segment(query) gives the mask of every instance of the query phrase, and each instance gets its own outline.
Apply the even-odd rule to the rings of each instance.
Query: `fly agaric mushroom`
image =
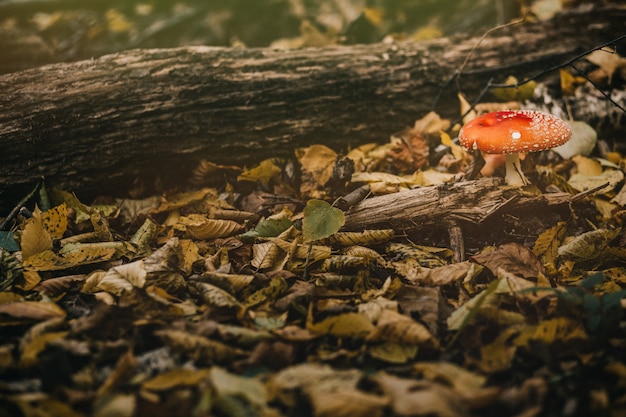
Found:
[[[488,154],[506,154],[506,171],[505,180],[507,184],[519,186],[529,184],[521,169],[519,153],[535,152],[550,149],[563,144],[569,140],[572,132],[566,123],[560,119],[550,114],[537,111],[525,110],[507,110],[492,112],[478,117],[465,124],[459,132],[459,143],[467,149],[479,150]]]

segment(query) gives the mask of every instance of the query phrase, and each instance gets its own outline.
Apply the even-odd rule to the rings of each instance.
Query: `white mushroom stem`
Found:
[[[505,180],[506,184],[514,186],[524,186],[529,184],[529,182],[522,172],[519,155],[518,153],[512,153],[506,155],[505,164],[506,173],[505,174]]]

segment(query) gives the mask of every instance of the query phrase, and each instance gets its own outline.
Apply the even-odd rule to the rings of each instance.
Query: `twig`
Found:
[[[626,35],[622,35],[612,40],[581,53],[572,58],[565,62],[551,67],[523,80],[513,84],[491,84],[490,87],[493,88],[517,88],[546,74],[567,66],[568,66],[594,51],[601,49],[607,46],[616,44],[622,40],[626,39]]]
[[[43,178],[41,178],[33,190],[29,193],[21,200],[18,203],[11,211],[8,215],[0,225],[0,230],[5,231],[8,225],[19,213],[22,208],[26,205],[28,201],[32,199],[35,194],[39,192],[43,184]]]
[[[508,23],[495,26],[487,30],[480,38],[469,52],[461,66],[457,72],[456,81],[457,87],[459,92],[462,92],[462,89],[460,85],[460,77],[471,57],[475,51],[482,42],[491,32],[507,27],[523,23],[526,21],[527,13],[519,19]]]
[[[593,81],[582,71],[572,64],[568,65],[572,68],[580,75],[584,78],[609,101],[614,105],[624,112],[626,112],[626,109],[616,102]]]

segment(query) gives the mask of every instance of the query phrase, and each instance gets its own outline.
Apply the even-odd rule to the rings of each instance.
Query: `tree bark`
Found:
[[[0,200],[5,207],[17,202],[42,174],[51,185],[77,192],[84,200],[100,193],[124,194],[136,177],[159,176],[163,181],[180,182],[201,158],[220,163],[252,163],[268,156],[291,156],[294,148],[322,142],[339,150],[365,142],[386,142],[389,136],[433,109],[445,117],[459,117],[456,83],[446,83],[474,50],[459,79],[464,93],[473,100],[490,80],[501,81],[511,74],[521,79],[567,60],[622,33],[626,10],[620,7],[570,11],[547,22],[511,26],[488,35],[474,51],[479,38],[447,38],[421,43],[380,44],[282,51],[265,49],[235,49],[208,47],[189,47],[172,49],[134,50],[70,64],[57,64],[0,76]]]

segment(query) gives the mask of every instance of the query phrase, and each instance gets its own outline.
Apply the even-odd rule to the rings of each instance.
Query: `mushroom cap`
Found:
[[[572,133],[568,125],[560,119],[550,114],[542,112],[529,110],[507,110],[492,112],[478,117],[465,124],[459,132],[459,143],[467,149],[477,149],[485,153],[500,154],[535,152],[552,148],[563,144],[569,140]]]

